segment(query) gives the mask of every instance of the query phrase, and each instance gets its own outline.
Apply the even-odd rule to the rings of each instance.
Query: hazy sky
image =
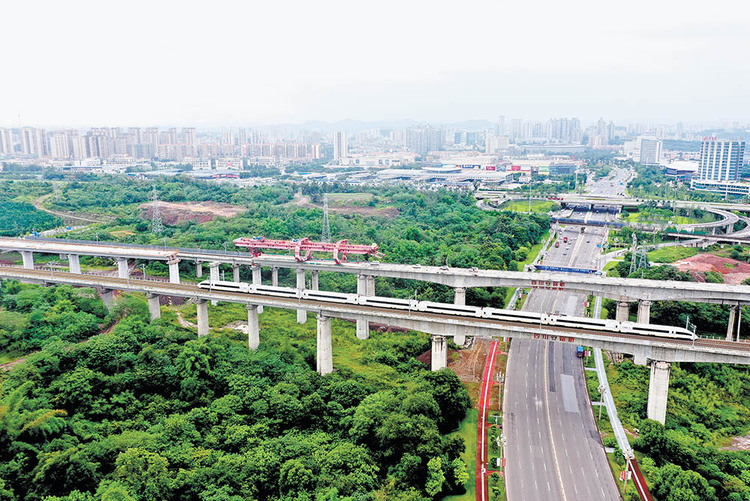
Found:
[[[499,116],[543,119],[554,116],[577,116],[586,122],[602,117],[622,122],[639,120],[672,121],[750,120],[750,2],[744,0],[697,2],[690,0],[573,1],[381,0],[376,2],[313,0],[176,1],[142,0],[3,0],[0,9],[0,125],[17,126],[19,112],[24,125],[41,126],[148,125],[250,125],[318,120],[421,120],[435,123],[478,118],[494,120]]]

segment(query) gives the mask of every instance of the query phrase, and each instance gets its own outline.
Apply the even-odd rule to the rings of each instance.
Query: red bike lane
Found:
[[[493,341],[490,350],[483,373],[482,382],[479,395],[479,414],[477,434],[477,454],[476,477],[476,489],[479,501],[487,501],[487,472],[485,465],[487,462],[487,438],[486,427],[487,409],[490,399],[490,391],[492,387],[492,382],[491,378],[493,371],[499,344],[497,341]]]

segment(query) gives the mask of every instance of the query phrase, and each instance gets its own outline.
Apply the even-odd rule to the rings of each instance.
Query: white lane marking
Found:
[[[544,371],[543,369],[545,386],[545,404],[550,437],[550,442],[552,446],[552,453],[554,460],[554,464],[560,487],[563,501],[567,501],[567,499],[557,459],[557,454],[550,415],[549,398],[549,363],[548,365],[549,357],[549,343],[544,343],[545,356],[544,359]]]

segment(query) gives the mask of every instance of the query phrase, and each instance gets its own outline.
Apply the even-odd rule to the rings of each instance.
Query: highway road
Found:
[[[559,343],[512,340],[506,378],[504,417],[504,433],[506,440],[506,487],[508,500],[584,500],[599,501],[621,499],[608,463],[589,403],[583,367],[575,352],[575,346]],[[582,234],[579,226],[567,226],[560,237],[568,236],[568,244],[561,243],[559,248],[552,247],[544,260],[544,265],[595,268],[599,251],[596,246],[604,237],[604,229],[587,227]],[[583,316],[585,294],[536,289],[531,291],[524,305],[525,310]],[[586,216],[602,220],[613,216],[604,213],[591,213]]]

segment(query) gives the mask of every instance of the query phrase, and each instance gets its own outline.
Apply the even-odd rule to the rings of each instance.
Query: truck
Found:
[[[584,347],[579,345],[578,347],[577,345],[576,354],[577,358],[583,358],[584,356]]]

